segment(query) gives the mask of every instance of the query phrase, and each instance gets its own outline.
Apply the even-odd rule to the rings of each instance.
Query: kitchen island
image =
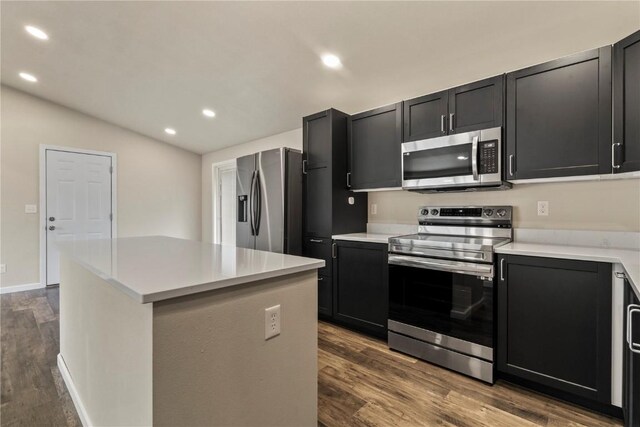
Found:
[[[301,257],[158,236],[61,243],[60,324],[60,350],[58,364],[84,425],[267,425],[292,426],[317,425],[317,269],[324,266],[324,261]],[[280,309],[281,334],[266,340],[266,309],[278,305]]]

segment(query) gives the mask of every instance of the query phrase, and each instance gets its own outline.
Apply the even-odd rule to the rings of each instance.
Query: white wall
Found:
[[[297,129],[268,137],[252,141],[213,152],[202,155],[202,240],[206,242],[213,242],[212,184],[213,180],[212,171],[215,164],[261,151],[275,148],[286,147],[302,150],[302,129]]]
[[[24,214],[24,204],[39,204],[39,144],[45,144],[113,152],[117,153],[117,204],[118,236],[165,235],[199,240],[201,219],[201,156],[152,139],[92,117],[2,85],[1,90],[0,171],[1,181],[0,262],[7,265],[7,272],[0,277],[0,286],[31,284],[39,282],[39,214]]]

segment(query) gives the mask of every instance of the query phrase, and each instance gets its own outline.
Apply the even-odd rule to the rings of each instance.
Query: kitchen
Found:
[[[253,402],[244,402],[264,424],[377,425],[548,425],[638,425],[640,233],[640,8],[640,2],[414,3],[399,11],[392,3],[189,4],[179,13],[170,4],[73,6],[3,4],[3,56],[2,117],[2,251],[3,371],[2,418],[21,424],[127,424],[126,418],[108,418],[105,408],[119,408],[105,386],[75,387],[83,360],[67,344],[86,322],[69,329],[69,315],[82,316],[69,302],[86,291],[74,281],[83,267],[90,270],[96,287],[123,289],[122,308],[138,297],[134,312],[152,307],[153,332],[143,328],[140,336],[180,340],[164,307],[207,296],[207,307],[220,307],[214,296],[234,292],[239,280],[299,280],[298,290],[309,291],[309,274],[317,268],[312,294],[301,297],[300,308],[317,298],[317,325],[302,336],[317,338],[317,353],[286,354],[301,361],[299,393],[306,403],[299,414],[284,404],[276,415],[248,377],[242,390],[223,382],[242,407],[242,392],[251,389]],[[267,89],[249,78],[227,81],[227,85],[254,89],[255,126],[231,108],[205,108],[201,125],[189,118],[168,120],[166,111],[157,111],[167,128],[154,135],[145,112],[169,74],[154,74],[154,85],[138,80],[137,96],[128,95],[123,114],[107,102],[99,108],[74,95],[83,82],[47,82],[46,69],[76,73],[45,51],[94,67],[100,61],[73,56],[75,47],[55,45],[87,29],[68,22],[96,22],[102,32],[133,25],[144,10],[155,16],[146,34],[126,34],[139,42],[147,35],[161,36],[162,23],[174,14],[197,27],[210,19],[220,23],[216,35],[237,33],[223,21],[250,23],[258,15],[271,24],[286,15],[297,36],[310,43],[327,18],[337,32],[302,69],[315,81],[263,71]],[[112,244],[82,242],[59,245],[62,275],[49,277],[38,257],[38,231],[63,226],[41,197],[39,216],[28,213],[27,206],[37,202],[38,152],[63,151],[60,146],[117,153],[109,163],[117,172],[117,234],[111,227]],[[153,361],[136,364],[155,380],[143,387],[146,412],[134,424],[159,424],[171,414],[182,414],[172,424],[255,425],[258,418],[245,418],[235,405],[212,405],[208,414],[205,401],[170,396],[166,373],[154,367],[173,360],[156,346],[143,349]],[[302,310],[292,315],[283,303],[280,335],[265,340],[265,315],[260,308],[260,338],[250,352],[273,351],[290,336],[292,324],[310,326]],[[450,40],[426,37],[444,28],[438,13],[466,28],[480,17],[506,27],[474,37],[471,28]],[[344,45],[371,48],[355,28],[371,36],[360,15],[390,31],[376,33],[377,49],[395,60],[361,59]],[[43,345],[31,363],[45,365],[45,380],[20,368],[20,333]],[[202,336],[182,338],[186,363],[171,381],[186,381],[184,396],[203,387],[187,366]],[[264,96],[286,81],[306,99],[275,108],[287,123],[266,110],[281,102]],[[42,27],[52,39],[37,46],[38,60],[29,59],[32,43],[23,26],[32,22]],[[122,71],[106,70],[90,68],[122,95],[131,90]],[[260,41],[264,49],[292,49],[286,29]],[[28,86],[15,77],[23,62],[40,68],[41,80]],[[295,375],[264,376],[282,389],[282,399],[295,389],[281,380]],[[177,103],[170,114],[184,114],[186,98],[166,87]],[[387,15],[412,25],[387,40],[384,36],[402,25],[386,21]],[[196,133],[196,128],[227,142],[217,147]],[[148,273],[137,269],[137,251],[148,256]],[[120,362],[106,368],[114,377],[127,378]],[[80,136],[93,133],[103,142],[87,146]],[[172,253],[188,253],[176,268],[170,268]],[[123,70],[142,65],[123,54]],[[200,74],[195,59],[179,70]],[[247,105],[246,94],[239,91],[233,108]],[[177,237],[188,243],[153,240],[154,235]],[[431,29],[410,18],[430,15]],[[106,397],[94,406],[91,390],[100,390]],[[313,364],[318,378],[310,387],[307,374]],[[28,179],[25,170],[36,178],[20,190],[16,183]],[[156,162],[131,163],[135,156],[155,158]],[[163,401],[175,404],[170,413],[155,405]],[[230,359],[227,371],[244,378]],[[29,232],[29,250],[17,234]],[[214,328],[218,340],[235,341]],[[223,123],[225,116],[235,116],[236,126]],[[45,384],[43,394],[34,393],[34,384]],[[205,354],[221,350],[215,346],[203,348]],[[131,342],[123,328],[116,336]],[[98,89],[92,99],[107,100]],[[269,366],[281,373],[280,360]],[[244,359],[258,370],[260,361]],[[266,309],[279,302],[258,302]],[[163,39],[171,47],[181,42]]]

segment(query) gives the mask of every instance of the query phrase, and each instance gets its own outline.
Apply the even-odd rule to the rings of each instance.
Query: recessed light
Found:
[[[176,134],[176,130],[171,128],[166,128],[164,129],[165,133],[166,133],[170,135],[174,135]]]
[[[26,27],[25,25],[25,30],[30,34],[35,37],[42,40],[48,40],[49,38],[47,34],[45,32],[38,28],[33,26],[27,25]]]
[[[20,72],[19,75],[21,78],[27,81],[32,82],[36,82],[38,81],[36,77],[28,73],[24,72]]]
[[[342,64],[340,58],[335,55],[331,54],[326,54],[321,57],[322,61],[323,62],[325,66],[336,69],[342,67]]]
[[[204,116],[212,118],[215,117],[215,112],[209,109],[204,109],[203,108],[202,113]]]

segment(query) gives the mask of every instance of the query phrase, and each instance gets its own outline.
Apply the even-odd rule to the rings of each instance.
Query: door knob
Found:
[[[47,228],[51,231],[55,230],[56,227],[52,225]]]
[[[50,218],[49,216],[49,221],[53,222],[54,220],[55,222],[55,217],[51,216]]]

